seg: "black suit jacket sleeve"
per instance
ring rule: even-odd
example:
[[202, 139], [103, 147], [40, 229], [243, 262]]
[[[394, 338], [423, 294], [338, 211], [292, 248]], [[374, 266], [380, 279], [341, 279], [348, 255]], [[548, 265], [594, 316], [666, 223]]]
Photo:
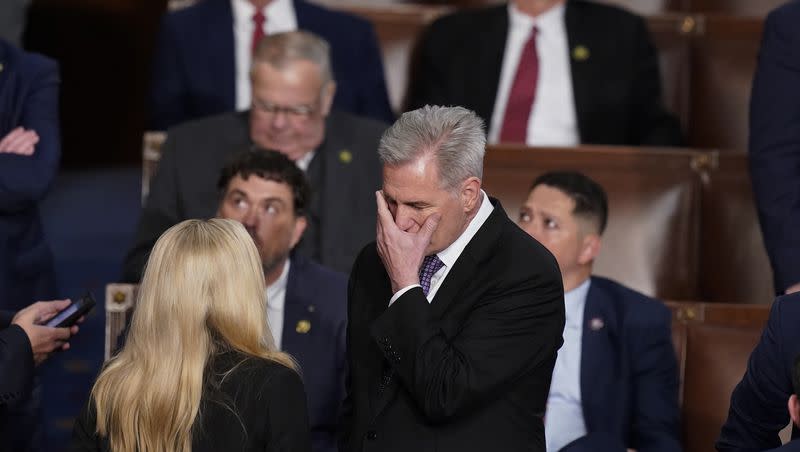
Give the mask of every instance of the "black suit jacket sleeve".
[[793, 392], [791, 380], [791, 372], [783, 355], [790, 344], [785, 344], [785, 338], [794, 336], [786, 328], [795, 330], [797, 318], [796, 310], [786, 312], [783, 308], [783, 303], [796, 303], [800, 300], [794, 299], [778, 298], [773, 304], [768, 322], [756, 347], [750, 356], [745, 374], [732, 393], [728, 416], [716, 444], [716, 449], [721, 452], [746, 451], [759, 451], [780, 446], [781, 442], [779, 433], [790, 421], [786, 403]]
[[781, 294], [790, 286], [800, 282], [800, 266], [798, 260], [800, 249], [800, 187], [797, 181], [800, 171], [800, 30], [796, 27], [800, 19], [800, 3], [791, 2], [769, 15], [765, 23], [762, 43], [752, 89], [750, 116], [749, 162], [755, 198], [764, 240], [772, 265], [776, 291]]
[[27, 394], [33, 378], [34, 368], [33, 353], [29, 338], [22, 328], [16, 325], [7, 326], [13, 316], [7, 312], [0, 312], [0, 351], [0, 411], [10, 403], [23, 398]]
[[430, 306], [421, 288], [411, 289], [394, 302], [372, 325], [371, 331], [388, 360], [428, 419], [432, 421], [444, 421], [456, 415], [463, 415], [473, 409], [479, 408], [505, 387], [530, 370], [551, 363], [553, 352], [560, 344], [564, 321], [563, 294], [558, 285], [540, 286], [531, 280], [489, 293], [471, 312], [459, 334], [448, 341], [440, 330], [438, 322], [429, 316]]
[[179, 201], [177, 168], [178, 164], [176, 155], [178, 147], [173, 136], [169, 136], [164, 144], [162, 156], [156, 173], [152, 181], [146, 203], [142, 210], [133, 245], [126, 257], [123, 266], [123, 281], [135, 283], [139, 282], [142, 276], [143, 270], [153, 246], [162, 233], [180, 221]]

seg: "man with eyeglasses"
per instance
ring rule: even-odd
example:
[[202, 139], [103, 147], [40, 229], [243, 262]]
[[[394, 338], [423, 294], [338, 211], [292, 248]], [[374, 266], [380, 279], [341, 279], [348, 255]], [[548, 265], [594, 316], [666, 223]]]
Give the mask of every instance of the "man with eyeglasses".
[[326, 266], [347, 273], [359, 249], [373, 239], [376, 209], [372, 193], [381, 186], [381, 170], [376, 151], [380, 137], [386, 127], [384, 123], [330, 110], [337, 85], [332, 76], [328, 43], [310, 32], [295, 31], [270, 35], [260, 41], [254, 53], [251, 71], [252, 105], [250, 111], [223, 114], [183, 124], [169, 131], [157, 173], [151, 184], [149, 197], [143, 209], [134, 244], [125, 260], [123, 280], [138, 282], [148, 254], [157, 238], [169, 227], [185, 219], [212, 217], [217, 209], [217, 176], [232, 154], [249, 145], [263, 149], [276, 150], [286, 155], [305, 171], [313, 191], [312, 201], [308, 207], [308, 228], [295, 250]]

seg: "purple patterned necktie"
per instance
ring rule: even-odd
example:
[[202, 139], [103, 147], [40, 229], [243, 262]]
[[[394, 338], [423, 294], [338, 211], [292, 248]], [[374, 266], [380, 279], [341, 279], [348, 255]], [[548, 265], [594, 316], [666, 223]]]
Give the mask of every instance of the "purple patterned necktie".
[[420, 284], [426, 297], [430, 289], [431, 280], [433, 275], [444, 266], [444, 263], [435, 255], [426, 256], [423, 261], [422, 265], [419, 272]]

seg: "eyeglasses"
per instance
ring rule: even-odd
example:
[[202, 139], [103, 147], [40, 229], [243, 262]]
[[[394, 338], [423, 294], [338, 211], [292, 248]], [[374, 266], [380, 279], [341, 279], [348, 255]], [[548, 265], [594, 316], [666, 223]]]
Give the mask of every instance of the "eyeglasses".
[[270, 102], [253, 99], [252, 104], [254, 108], [262, 112], [273, 114], [283, 113], [290, 117], [301, 119], [306, 119], [312, 116], [316, 111], [315, 107], [308, 105], [285, 106], [274, 104]]

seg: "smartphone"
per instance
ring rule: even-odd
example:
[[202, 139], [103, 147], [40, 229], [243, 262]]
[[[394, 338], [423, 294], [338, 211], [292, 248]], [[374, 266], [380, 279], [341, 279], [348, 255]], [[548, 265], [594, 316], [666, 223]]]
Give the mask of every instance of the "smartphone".
[[82, 298], [72, 302], [69, 306], [60, 312], [54, 317], [48, 321], [45, 325], [49, 327], [55, 327], [60, 328], [65, 327], [69, 327], [76, 323], [79, 318], [89, 312], [96, 304], [91, 292], [87, 292]]

